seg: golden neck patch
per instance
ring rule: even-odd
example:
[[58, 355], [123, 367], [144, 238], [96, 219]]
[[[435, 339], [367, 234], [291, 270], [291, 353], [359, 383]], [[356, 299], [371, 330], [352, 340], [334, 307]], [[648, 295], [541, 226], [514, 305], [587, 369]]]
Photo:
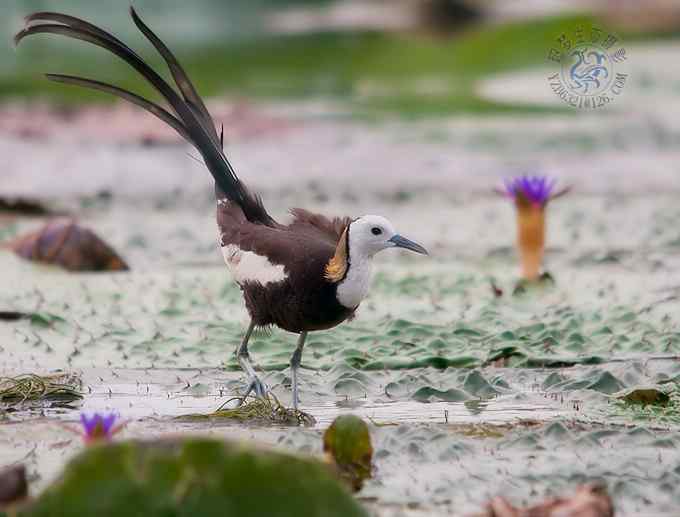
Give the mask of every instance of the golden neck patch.
[[329, 281], [335, 283], [342, 281], [346, 274], [349, 266], [349, 255], [348, 232], [348, 228], [345, 228], [337, 245], [336, 250], [334, 255], [327, 264], [325, 268], [325, 278]]

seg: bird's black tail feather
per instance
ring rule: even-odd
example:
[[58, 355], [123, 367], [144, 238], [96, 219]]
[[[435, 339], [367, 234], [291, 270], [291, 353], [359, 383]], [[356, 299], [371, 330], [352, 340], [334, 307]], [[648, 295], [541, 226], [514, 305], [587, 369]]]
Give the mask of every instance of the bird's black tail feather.
[[196, 148], [201, 154], [216, 183], [216, 189], [241, 207], [248, 220], [271, 226], [276, 224], [266, 211], [259, 197], [250, 193], [237, 177], [233, 168], [222, 151], [222, 138], [217, 133], [212, 118], [189, 78], [169, 49], [138, 16], [131, 6], [130, 11], [134, 23], [164, 59], [172, 75], [179, 92], [173, 88], [136, 53], [116, 37], [89, 22], [64, 14], [49, 12], [36, 12], [26, 18], [27, 26], [14, 37], [15, 45], [26, 37], [36, 34], [56, 34], [89, 42], [111, 52], [126, 62], [136, 70], [160, 93], [170, 106], [170, 111], [136, 94], [115, 86], [91, 79], [59, 74], [46, 74], [50, 80], [96, 89], [122, 98], [148, 111], [169, 125]]

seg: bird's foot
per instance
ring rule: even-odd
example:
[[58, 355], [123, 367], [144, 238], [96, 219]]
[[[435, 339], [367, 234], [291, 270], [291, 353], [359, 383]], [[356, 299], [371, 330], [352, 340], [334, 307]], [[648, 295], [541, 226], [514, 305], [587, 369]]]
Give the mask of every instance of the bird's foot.
[[251, 393], [254, 393], [255, 397], [262, 399], [266, 399], [270, 392], [270, 388], [255, 375], [251, 377], [247, 388], [243, 396], [242, 396], [240, 405], [244, 403]]

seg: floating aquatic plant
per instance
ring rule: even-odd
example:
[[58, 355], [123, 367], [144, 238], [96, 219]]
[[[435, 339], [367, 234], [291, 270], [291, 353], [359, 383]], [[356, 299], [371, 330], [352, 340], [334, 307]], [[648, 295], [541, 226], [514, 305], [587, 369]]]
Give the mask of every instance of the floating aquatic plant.
[[667, 406], [671, 399], [669, 393], [652, 386], [648, 387], [638, 387], [616, 394], [616, 398], [619, 400], [629, 404], [635, 404], [645, 406], [651, 405], [662, 406]]
[[514, 200], [518, 202], [528, 203], [537, 206], [543, 207], [554, 197], [553, 192], [557, 181], [544, 176], [537, 176], [524, 175], [514, 178], [505, 180], [505, 193]]
[[541, 175], [523, 175], [514, 178], [505, 180], [505, 188], [500, 192], [514, 201], [517, 211], [517, 242], [523, 279], [527, 281], [536, 281], [540, 278], [543, 261], [545, 242], [545, 210], [548, 203], [552, 200], [568, 192], [568, 188], [556, 190], [557, 181]]
[[86, 443], [90, 443], [102, 441], [110, 441], [114, 435], [123, 428], [123, 424], [115, 425], [118, 417], [113, 413], [106, 415], [95, 413], [89, 417], [83, 413], [80, 418], [83, 429], [83, 435]]
[[498, 496], [493, 498], [487, 505], [484, 512], [479, 517], [527, 517], [531, 516], [540, 517], [614, 517], [614, 507], [613, 502], [607, 491], [606, 486], [596, 483], [589, 483], [576, 488], [575, 493], [569, 497], [552, 497], [531, 507], [516, 507], [504, 497]]
[[[224, 419], [237, 420], [243, 422], [252, 422], [285, 425], [314, 425], [316, 421], [312, 415], [299, 410], [285, 407], [271, 392], [265, 398], [253, 397], [234, 397], [228, 400], [212, 413], [183, 415], [177, 418], [181, 420], [217, 420]], [[227, 407], [237, 401], [237, 407]]]
[[37, 199], [25, 198], [20, 197], [16, 198], [0, 196], [0, 213], [5, 213], [29, 216], [42, 216], [51, 215], [57, 213], [47, 206], [41, 201]]
[[82, 398], [81, 390], [81, 382], [78, 377], [70, 374], [63, 374], [43, 376], [32, 374], [25, 374], [12, 377], [0, 377], [0, 402], [13, 405], [22, 403], [26, 401], [48, 401], [71, 402]]
[[622, 420], [627, 423], [632, 422], [641, 422], [647, 426], [664, 426], [680, 424], [680, 393], [676, 386], [676, 380], [672, 378], [655, 386], [639, 386], [612, 394], [612, 403], [608, 405], [607, 419]]

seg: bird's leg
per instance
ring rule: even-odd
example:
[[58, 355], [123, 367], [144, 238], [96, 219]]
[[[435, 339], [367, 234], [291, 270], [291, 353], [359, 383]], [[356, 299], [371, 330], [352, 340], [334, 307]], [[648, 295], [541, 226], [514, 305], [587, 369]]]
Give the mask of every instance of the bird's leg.
[[268, 388], [258, 377], [251, 362], [250, 356], [248, 350], [248, 343], [255, 326], [255, 325], [252, 319], [242, 341], [235, 353], [238, 361], [242, 369], [248, 377], [249, 381], [248, 387], [243, 397], [243, 401], [253, 390], [258, 398], [265, 398]]
[[292, 400], [294, 409], [297, 410], [299, 401], [298, 392], [298, 370], [301, 362], [302, 352], [307, 334], [306, 330], [300, 333], [296, 348], [291, 358], [290, 364], [291, 366], [292, 388], [293, 398]]

